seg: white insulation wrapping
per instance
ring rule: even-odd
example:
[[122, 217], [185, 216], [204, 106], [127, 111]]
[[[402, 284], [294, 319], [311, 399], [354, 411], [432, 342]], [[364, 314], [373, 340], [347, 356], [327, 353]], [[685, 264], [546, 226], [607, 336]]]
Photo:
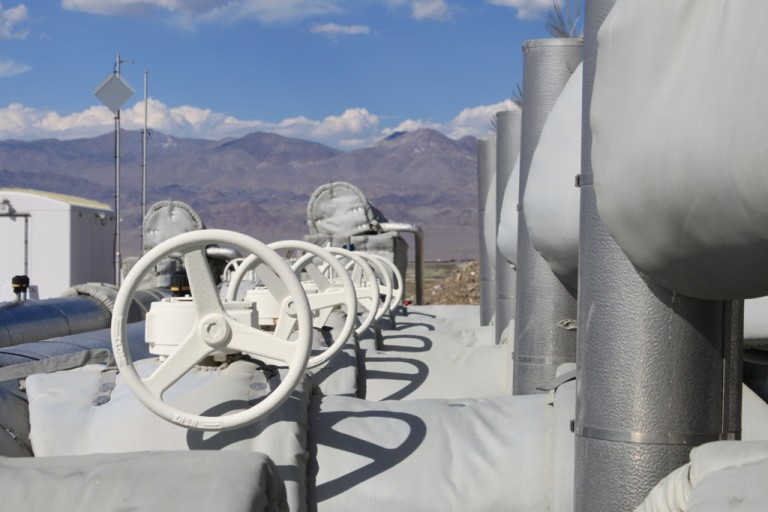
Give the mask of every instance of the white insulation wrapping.
[[768, 18], [768, 3], [760, 1], [698, 0], [619, 0], [600, 28], [598, 59], [591, 106], [593, 172], [599, 212], [603, 222], [631, 262], [665, 288], [690, 296], [709, 299], [749, 298], [768, 294], [768, 273], [764, 272], [768, 249], [768, 182], [766, 178], [768, 102], [764, 101], [768, 70], [768, 41], [759, 20]]
[[581, 170], [582, 75], [581, 63], [574, 71], [548, 116], [532, 159], [523, 201], [526, 221], [533, 246], [544, 258], [558, 277], [573, 287], [577, 286], [578, 267], [580, 191], [575, 185], [575, 178]]
[[499, 251], [507, 260], [511, 265], [516, 265], [517, 259], [518, 212], [520, 176], [520, 158], [519, 154], [510, 177], [504, 194], [501, 212], [498, 222], [497, 245]]
[[691, 451], [690, 462], [674, 471], [660, 482], [651, 492], [643, 503], [637, 508], [635, 512], [720, 512], [726, 510], [737, 510], [752, 511], [765, 510], [765, 505], [768, 495], [765, 484], [765, 476], [768, 471], [768, 441], [722, 441], [706, 444], [695, 448]]

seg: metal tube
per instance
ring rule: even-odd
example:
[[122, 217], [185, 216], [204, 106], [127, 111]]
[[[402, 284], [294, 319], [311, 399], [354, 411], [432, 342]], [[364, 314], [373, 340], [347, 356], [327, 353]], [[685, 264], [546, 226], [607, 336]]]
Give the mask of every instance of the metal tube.
[[479, 245], [480, 253], [480, 326], [486, 326], [490, 324], [496, 309], [495, 263], [498, 259], [495, 236], [498, 217], [494, 214], [490, 227], [487, 223], [488, 208], [496, 208], [495, 204], [486, 204], [490, 199], [489, 193], [492, 186], [496, 191], [496, 174], [497, 144], [496, 137], [478, 138], [477, 145], [478, 198]]
[[[496, 170], [497, 174], [496, 183], [496, 234], [500, 223], [503, 201], [507, 186], [519, 154], [521, 137], [521, 121], [522, 115], [519, 109], [497, 112], [497, 161]], [[496, 310], [495, 339], [498, 344], [501, 340], [502, 334], [515, 317], [517, 285], [515, 268], [496, 247], [496, 261], [495, 276], [496, 292]]]
[[144, 129], [142, 135], [142, 220], [142, 224], [140, 233], [141, 253], [144, 254], [144, 221], [146, 216], [147, 192], [147, 147], [148, 125], [148, 73], [145, 69], [144, 76]]
[[575, 423], [575, 510], [593, 512], [634, 510], [657, 482], [671, 471], [687, 462], [690, 449], [698, 444], [723, 438], [733, 425], [726, 425], [723, 417], [732, 417], [738, 404], [725, 381], [734, 378], [732, 369], [726, 367], [733, 354], [728, 342], [738, 330], [732, 307], [723, 302], [687, 298], [662, 288], [640, 273], [626, 258], [604, 226], [598, 214], [591, 159], [592, 136], [589, 118], [597, 55], [597, 31], [616, 0], [587, 0], [586, 5], [583, 97], [580, 241], [578, 308], [577, 406]]
[[413, 233], [415, 241], [415, 259], [416, 257], [415, 267], [416, 304], [423, 304], [424, 299], [423, 280], [424, 256], [424, 235], [423, 231], [419, 226], [403, 223], [386, 222], [379, 224], [383, 231], [396, 231]]
[[523, 46], [524, 60], [524, 102], [521, 121], [520, 172], [517, 268], [514, 365], [513, 372], [513, 395], [542, 393], [539, 388], [555, 377], [557, 367], [563, 363], [576, 361], [576, 336], [574, 331], [576, 316], [576, 291], [562, 283], [555, 275], [544, 258], [533, 247], [526, 224], [523, 200], [532, 158], [548, 115], [570, 77], [581, 61], [583, 43], [578, 39], [544, 39], [527, 41]]
[[[121, 274], [120, 270], [121, 264], [121, 249], [120, 226], [121, 219], [120, 200], [120, 110], [118, 109], [115, 115], [115, 195], [116, 217], [115, 246], [115, 284], [119, 286], [121, 283]], [[116, 59], [116, 74], [119, 79], [120, 76], [120, 67], [121, 61], [119, 53]]]

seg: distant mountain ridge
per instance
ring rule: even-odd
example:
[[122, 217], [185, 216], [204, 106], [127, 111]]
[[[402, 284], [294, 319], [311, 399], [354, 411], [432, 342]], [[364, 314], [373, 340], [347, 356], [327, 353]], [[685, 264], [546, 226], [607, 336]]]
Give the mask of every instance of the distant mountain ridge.
[[[343, 151], [318, 143], [265, 132], [254, 132], [242, 137], [215, 141], [174, 137], [158, 132], [151, 132], [148, 147], [148, 206], [162, 199], [181, 200], [194, 207], [208, 227], [238, 230], [267, 242], [287, 238], [300, 238], [307, 233], [306, 208], [309, 197], [317, 187], [330, 181], [347, 181], [357, 186], [391, 221], [418, 224], [425, 232], [425, 251], [429, 259], [460, 259], [477, 257], [477, 204], [476, 139], [470, 136], [455, 141], [434, 130], [422, 129], [411, 132], [398, 132], [369, 147], [351, 151]], [[76, 195], [114, 204], [114, 133], [93, 138], [69, 140], [0, 141], [0, 187], [28, 187]], [[123, 255], [138, 254], [141, 217], [141, 132], [123, 131], [121, 135], [121, 192]]]

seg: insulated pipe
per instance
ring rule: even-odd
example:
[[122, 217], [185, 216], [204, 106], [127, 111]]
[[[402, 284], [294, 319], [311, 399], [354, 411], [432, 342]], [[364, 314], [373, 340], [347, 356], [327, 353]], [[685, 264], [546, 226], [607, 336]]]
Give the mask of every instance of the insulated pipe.
[[[108, 285], [86, 284], [74, 288], [72, 293], [78, 293], [75, 289], [88, 290], [86, 294], [78, 294], [50, 299], [0, 303], [0, 347], [11, 346], [108, 328], [111, 323], [113, 301], [109, 298], [115, 290]], [[170, 295], [169, 290], [149, 289], [136, 294], [130, 309], [128, 321], [135, 322], [143, 320], [152, 302]]]
[[424, 234], [422, 229], [418, 226], [412, 224], [391, 222], [382, 222], [380, 225], [381, 229], [386, 232], [390, 231], [409, 232], [414, 235], [415, 243], [415, 276], [416, 298], [416, 304], [423, 304], [424, 297], [423, 284], [424, 252]]
[[578, 322], [577, 387], [575, 429], [575, 511], [593, 512], [634, 510], [658, 481], [676, 468], [686, 463], [692, 447], [709, 441], [738, 436], [735, 417], [740, 416], [740, 399], [732, 400], [739, 393], [730, 388], [737, 374], [730, 365], [738, 351], [731, 343], [739, 344], [739, 317], [740, 303], [698, 300], [678, 295], [653, 283], [630, 264], [604, 226], [598, 214], [591, 159], [592, 136], [589, 118], [597, 55], [597, 31], [616, 0], [588, 0], [586, 4], [583, 97], [581, 195]]
[[541, 393], [539, 389], [555, 377], [557, 367], [564, 362], [576, 362], [576, 336], [574, 331], [576, 318], [576, 291], [562, 283], [555, 275], [544, 258], [534, 248], [526, 225], [523, 201], [532, 158], [548, 115], [565, 85], [582, 58], [582, 44], [580, 39], [560, 39], [527, 40], [523, 46], [524, 65], [523, 80], [524, 105], [521, 120], [520, 171], [517, 268], [514, 365], [513, 372], [513, 391], [515, 395]]
[[[489, 193], [492, 187], [496, 190], [496, 176], [497, 144], [496, 137], [478, 138], [477, 149], [478, 193], [479, 246], [480, 252], [480, 326], [489, 326], [496, 310], [496, 286], [494, 274], [494, 264], [498, 259], [496, 241], [496, 226], [499, 218], [495, 215], [488, 217], [491, 213], [488, 208], [496, 209], [496, 204], [487, 204], [491, 199]], [[488, 220], [493, 221], [488, 226]]]
[[[521, 113], [519, 109], [497, 112], [496, 185], [496, 234], [501, 220], [503, 202], [508, 183], [513, 171], [520, 149], [521, 131]], [[515, 317], [516, 301], [516, 269], [496, 247], [495, 283], [496, 289], [496, 305], [495, 342], [500, 344], [503, 333]]]

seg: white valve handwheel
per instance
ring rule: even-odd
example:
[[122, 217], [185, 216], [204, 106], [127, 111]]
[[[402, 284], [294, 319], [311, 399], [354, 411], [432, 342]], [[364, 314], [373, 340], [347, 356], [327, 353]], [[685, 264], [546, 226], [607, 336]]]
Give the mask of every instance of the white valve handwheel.
[[373, 322], [379, 306], [380, 298], [380, 292], [378, 283], [373, 269], [358, 253], [344, 249], [335, 247], [325, 247], [326, 250], [338, 258], [350, 260], [345, 266], [350, 267], [346, 270], [350, 275], [354, 284], [358, 303], [366, 312], [360, 324], [355, 331], [357, 335], [361, 335]]
[[391, 271], [390, 276], [393, 282], [392, 287], [393, 291], [389, 307], [390, 311], [394, 310], [402, 301], [405, 290], [405, 286], [403, 277], [399, 269], [393, 261], [379, 254], [369, 253], [367, 254], [380, 262], [384, 267], [388, 267]]
[[[140, 401], [155, 414], [172, 423], [194, 430], [215, 431], [235, 429], [257, 421], [271, 412], [286, 400], [303, 378], [311, 350], [311, 314], [306, 296], [298, 278], [282, 258], [264, 244], [245, 235], [225, 230], [201, 230], [181, 234], [159, 244], [143, 256], [130, 271], [119, 291], [115, 304], [111, 327], [113, 351], [122, 376]], [[151, 375], [143, 379], [137, 373], [127, 346], [127, 317], [130, 305], [144, 275], [158, 262], [170, 254], [180, 252], [183, 256], [195, 311], [195, 324], [177, 350], [163, 361]], [[288, 367], [287, 373], [278, 387], [257, 404], [246, 410], [218, 417], [195, 415], [176, 409], [162, 400], [163, 393], [198, 363], [211, 354], [222, 350], [247, 353]], [[285, 290], [284, 301], [293, 303], [287, 309], [298, 321], [298, 338], [294, 341], [288, 341], [273, 334], [236, 321], [227, 314], [219, 299], [212, 274], [206, 259], [205, 246], [217, 243], [226, 244], [243, 249], [245, 253], [257, 254], [281, 279], [281, 292]]]
[[232, 260], [228, 261], [222, 273], [223, 279], [226, 281], [230, 279], [233, 272], [235, 272], [242, 263], [244, 258], [241, 257], [237, 258], [233, 258]]
[[379, 320], [389, 309], [393, 293], [392, 279], [389, 272], [380, 261], [374, 258], [372, 254], [364, 252], [356, 252], [357, 255], [362, 257], [369, 265], [375, 273], [379, 288], [380, 298], [375, 316], [375, 320]]
[[[342, 265], [332, 254], [318, 246], [304, 241], [293, 240], [275, 242], [267, 246], [276, 251], [289, 250], [298, 250], [307, 253], [292, 264], [292, 268], [298, 277], [304, 269], [309, 274], [317, 288], [317, 292], [307, 295], [310, 309], [318, 315], [314, 321], [314, 326], [320, 328], [324, 326], [333, 310], [338, 306], [345, 306], [347, 313], [344, 325], [339, 333], [333, 337], [334, 343], [319, 355], [310, 358], [307, 367], [312, 369], [328, 360], [341, 350], [354, 329], [357, 300], [354, 284]], [[240, 284], [245, 272], [254, 267], [258, 267], [259, 260], [257, 256], [251, 255], [243, 261], [231, 278], [228, 292], [228, 300], [236, 295]], [[314, 257], [318, 257], [327, 263], [339, 275], [339, 281], [333, 283], [319, 270], [314, 262]]]

